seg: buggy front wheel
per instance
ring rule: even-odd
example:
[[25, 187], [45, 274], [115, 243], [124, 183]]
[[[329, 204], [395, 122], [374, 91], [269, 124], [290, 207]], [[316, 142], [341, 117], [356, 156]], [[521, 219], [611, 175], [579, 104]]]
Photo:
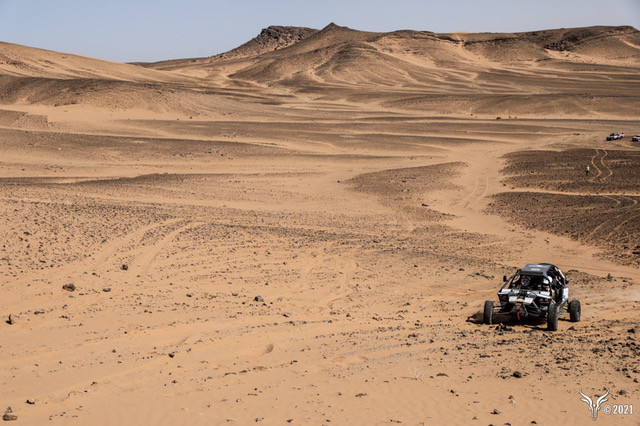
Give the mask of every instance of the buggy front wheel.
[[580, 321], [581, 315], [581, 305], [579, 301], [574, 299], [569, 304], [568, 308], [570, 316], [570, 321], [572, 322], [576, 322]]
[[493, 322], [493, 316], [494, 306], [493, 301], [486, 301], [484, 305], [483, 320], [484, 324], [492, 324]]
[[555, 302], [551, 302], [549, 305], [548, 309], [547, 322], [547, 326], [549, 331], [557, 331], [558, 327], [558, 308]]

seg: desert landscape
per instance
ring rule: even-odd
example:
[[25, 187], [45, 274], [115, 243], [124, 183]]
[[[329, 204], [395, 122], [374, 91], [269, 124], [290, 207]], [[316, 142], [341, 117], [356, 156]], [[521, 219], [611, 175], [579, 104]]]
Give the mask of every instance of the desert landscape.
[[[5, 420], [20, 424], [475, 424], [587, 424], [592, 416], [579, 391], [592, 397], [610, 392], [608, 404], [634, 404], [634, 415], [599, 414], [597, 424], [640, 424], [640, 143], [630, 139], [640, 132], [640, 32], [633, 27], [593, 27], [514, 33], [363, 32], [331, 23], [323, 29], [273, 26], [236, 49], [216, 56], [149, 63], [119, 63], [0, 42], [0, 268], [0, 401]], [[482, 303], [495, 298], [503, 278], [528, 263], [549, 262], [561, 268], [569, 278], [571, 295], [582, 302], [582, 321], [574, 323], [562, 316], [557, 333], [534, 321], [482, 325]], [[605, 141], [611, 132], [626, 132], [624, 139]]]

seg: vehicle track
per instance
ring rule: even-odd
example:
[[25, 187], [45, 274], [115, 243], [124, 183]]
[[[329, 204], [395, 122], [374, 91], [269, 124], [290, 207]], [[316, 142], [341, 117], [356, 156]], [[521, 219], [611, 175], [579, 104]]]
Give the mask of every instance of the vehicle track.
[[310, 285], [308, 284], [315, 269], [326, 263], [328, 249], [331, 247], [331, 244], [325, 243], [320, 247], [309, 250], [302, 256], [302, 260], [307, 259], [310, 261], [305, 262], [300, 270], [300, 278], [294, 282], [296, 283], [290, 287], [287, 292], [289, 295], [291, 291], [298, 292], [304, 291], [309, 289]]
[[[608, 220], [604, 221], [601, 223], [596, 227], [588, 234], [585, 237], [586, 240], [593, 240], [597, 239], [597, 235], [599, 231], [613, 222], [617, 222], [618, 218], [626, 214], [626, 212], [624, 213], [618, 213]], [[609, 234], [606, 235], [610, 235], [610, 232]]]
[[169, 233], [157, 243], [148, 248], [146, 248], [138, 258], [136, 258], [129, 269], [130, 272], [142, 276], [146, 274], [155, 258], [173, 239], [186, 230], [202, 225], [202, 222], [191, 222]]
[[603, 195], [602, 197], [605, 198], [609, 199], [615, 202], [616, 203], [616, 207], [621, 205], [623, 203], [620, 200], [612, 196]]
[[469, 199], [465, 205], [466, 208], [470, 208], [475, 205], [485, 197], [488, 191], [489, 187], [489, 177], [487, 176], [478, 178], [480, 182], [479, 185], [479, 192], [470, 199]]
[[465, 197], [455, 204], [456, 206], [460, 206], [466, 209], [472, 208], [475, 205], [485, 197], [488, 191], [489, 185], [489, 176], [481, 176], [476, 179], [474, 187]]
[[601, 177], [601, 182], [603, 182], [607, 179], [613, 175], [613, 173], [612, 169], [607, 166], [604, 162], [605, 157], [608, 155], [608, 151], [605, 149], [603, 149], [604, 154], [601, 156], [599, 160], [601, 165], [602, 165], [603, 169], [606, 169], [607, 173], [607, 175], [602, 178]]
[[635, 220], [639, 218], [640, 218], [640, 212], [636, 214], [631, 216], [625, 220], [619, 223], [607, 236], [607, 237], [611, 237], [615, 234], [625, 225], [631, 221]]
[[[631, 199], [631, 197], [640, 197], [640, 193], [614, 193], [610, 192], [606, 193], [600, 193], [594, 194], [585, 192], [565, 191], [549, 190], [540, 188], [534, 189], [521, 188], [507, 189], [505, 188], [501, 193], [515, 192], [519, 193], [546, 194], [558, 195], [577, 196], [582, 196], [603, 197], [607, 198], [616, 197]], [[637, 200], [633, 203], [637, 205]]]
[[336, 302], [347, 297], [352, 294], [357, 292], [356, 288], [351, 286], [350, 282], [359, 267], [358, 264], [352, 256], [348, 256], [345, 263], [341, 266], [341, 271], [343, 275], [343, 279], [336, 289], [336, 292], [329, 298], [323, 301], [322, 305], [329, 309], [333, 309]]
[[154, 224], [140, 228], [122, 237], [116, 239], [106, 244], [100, 252], [95, 256], [94, 267], [96, 269], [100, 268], [107, 260], [124, 247], [131, 245], [136, 241], [140, 240], [147, 232], [161, 227], [170, 225], [180, 221], [182, 219], [171, 219], [164, 222]]
[[597, 169], [597, 175], [593, 176], [590, 179], [589, 177], [589, 182], [594, 182], [602, 173], [601, 171], [596, 164], [595, 160], [596, 158], [599, 154], [599, 150], [597, 149], [595, 149], [596, 153], [591, 158], [591, 164], [596, 171]]

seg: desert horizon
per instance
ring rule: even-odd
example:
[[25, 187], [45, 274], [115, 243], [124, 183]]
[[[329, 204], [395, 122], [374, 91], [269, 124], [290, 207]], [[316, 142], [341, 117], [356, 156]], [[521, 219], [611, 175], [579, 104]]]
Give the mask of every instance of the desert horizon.
[[[640, 133], [640, 31], [630, 26], [596, 26], [511, 33], [436, 32], [407, 30], [373, 33], [329, 23], [324, 29], [271, 25], [235, 49], [205, 57], [123, 63], [0, 42], [0, 182], [1, 236], [0, 411], [17, 424], [543, 424], [586, 424], [593, 417], [580, 392], [594, 399], [607, 393], [608, 405], [640, 409], [640, 326], [640, 142], [631, 139]], [[570, 298], [581, 301], [581, 317], [562, 311], [554, 332], [543, 319], [500, 316], [486, 325], [485, 300], [499, 304], [498, 289], [525, 264], [555, 264], [566, 278]], [[597, 424], [639, 424], [639, 414], [602, 411]], [[616, 131], [626, 135], [606, 141]]]

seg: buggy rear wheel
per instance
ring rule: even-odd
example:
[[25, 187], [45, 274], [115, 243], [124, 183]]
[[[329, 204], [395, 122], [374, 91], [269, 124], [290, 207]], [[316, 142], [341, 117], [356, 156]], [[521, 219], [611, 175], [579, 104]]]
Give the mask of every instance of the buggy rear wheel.
[[570, 321], [572, 322], [576, 322], [580, 321], [581, 315], [581, 305], [579, 301], [574, 299], [569, 303], [569, 307]]
[[493, 314], [494, 306], [493, 301], [485, 301], [484, 308], [483, 316], [483, 320], [484, 324], [492, 324], [493, 322]]
[[548, 309], [547, 322], [547, 326], [549, 331], [557, 331], [558, 327], [558, 310], [557, 306], [555, 302], [551, 302], [549, 305]]

